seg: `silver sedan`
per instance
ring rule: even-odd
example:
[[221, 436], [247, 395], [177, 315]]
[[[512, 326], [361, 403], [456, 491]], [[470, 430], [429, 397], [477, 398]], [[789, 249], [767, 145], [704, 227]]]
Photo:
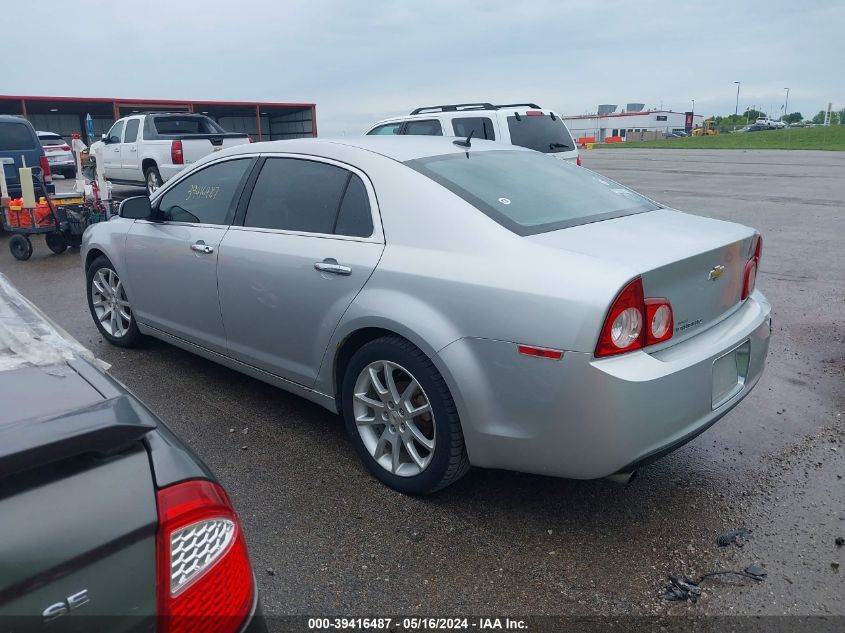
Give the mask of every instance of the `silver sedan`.
[[700, 434], [746, 397], [763, 372], [771, 328], [769, 303], [754, 286], [763, 242], [752, 228], [668, 209], [594, 172], [527, 150], [486, 141], [415, 137], [368, 137], [359, 139], [283, 141], [243, 145], [204, 158], [167, 183], [152, 197], [125, 200], [118, 218], [92, 226], [84, 234], [83, 257], [90, 313], [104, 337], [114, 345], [134, 346], [144, 334], [156, 337], [302, 396], [342, 415], [352, 442], [366, 467], [384, 483], [406, 493], [429, 494], [458, 480], [472, 465], [575, 478], [622, 477]]

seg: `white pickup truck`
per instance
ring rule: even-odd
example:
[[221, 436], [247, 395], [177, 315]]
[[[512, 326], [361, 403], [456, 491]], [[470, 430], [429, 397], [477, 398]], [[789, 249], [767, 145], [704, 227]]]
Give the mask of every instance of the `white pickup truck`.
[[182, 113], [157, 113], [134, 114], [117, 120], [109, 131], [91, 146], [91, 154], [97, 164], [97, 169], [101, 170], [106, 179], [116, 184], [145, 185], [150, 195], [166, 181], [178, 173], [186, 166], [213, 152], [236, 145], [252, 142], [247, 134], [228, 133], [209, 117], [200, 114]]

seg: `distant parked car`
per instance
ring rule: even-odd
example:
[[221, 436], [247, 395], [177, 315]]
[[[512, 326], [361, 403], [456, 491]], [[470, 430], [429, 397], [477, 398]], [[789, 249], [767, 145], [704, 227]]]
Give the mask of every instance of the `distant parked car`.
[[37, 135], [47, 157], [52, 173], [59, 173], [67, 179], [72, 179], [76, 177], [76, 164], [74, 156], [70, 146], [62, 136], [51, 132], [38, 131]]
[[[34, 168], [42, 173], [49, 192], [53, 194], [55, 190], [52, 180], [52, 174], [46, 154], [31, 123], [22, 117], [4, 115], [0, 115], [0, 159], [11, 198], [18, 197], [22, 194], [18, 169], [25, 166]], [[41, 194], [36, 187], [36, 196]]]
[[367, 131], [366, 135], [419, 135], [457, 137], [465, 138], [472, 133], [474, 139], [494, 140], [542, 152], [557, 158], [581, 164], [579, 151], [566, 124], [551, 110], [544, 110], [535, 104], [515, 104], [495, 105], [488, 103], [468, 103], [416, 108], [408, 115], [379, 121]]
[[746, 397], [762, 374], [771, 332], [770, 304], [754, 286], [763, 241], [754, 228], [666, 209], [599, 174], [539, 152], [488, 141], [424, 136], [369, 136], [357, 138], [276, 141], [232, 148], [194, 164], [155, 194], [122, 201], [119, 216], [86, 229], [81, 255], [91, 316], [105, 340], [128, 348], [148, 334], [290, 391], [343, 415], [351, 441], [366, 467], [383, 482], [405, 493], [427, 494], [455, 482], [473, 465], [584, 479], [629, 473], [702, 433]]
[[241, 523], [229, 497], [207, 467], [165, 424], [121, 384], [99, 368], [89, 352], [35, 308], [0, 273], [0, 519], [0, 619], [3, 631], [187, 631], [256, 633], [265, 629]]
[[235, 145], [249, 143], [250, 139], [247, 134], [227, 132], [213, 120], [205, 115], [186, 113], [164, 113], [159, 112], [137, 114], [119, 119], [101, 139], [91, 145], [91, 157], [100, 149], [103, 163], [97, 165], [107, 180], [117, 184], [145, 185], [150, 196], [163, 184], [183, 169], [207, 155]]

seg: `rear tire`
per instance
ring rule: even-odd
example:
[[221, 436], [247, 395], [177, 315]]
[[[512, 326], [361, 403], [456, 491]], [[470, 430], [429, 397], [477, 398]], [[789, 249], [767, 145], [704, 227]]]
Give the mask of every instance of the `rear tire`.
[[[342, 388], [342, 408], [347, 431], [358, 455], [372, 474], [384, 483], [402, 493], [416, 495], [431, 494], [459, 480], [470, 467], [455, 403], [443, 378], [429, 358], [409, 341], [396, 336], [386, 336], [367, 343], [353, 355], [345, 372]], [[425, 409], [424, 413], [414, 413], [415, 409]], [[386, 377], [389, 368], [391, 378]]]
[[68, 247], [68, 243], [63, 234], [59, 233], [49, 233], [45, 235], [45, 240], [48, 247], [54, 254], [60, 254], [66, 251]]
[[146, 188], [149, 196], [150, 196], [162, 186], [162, 179], [157, 166], [151, 165], [144, 171]]
[[134, 347], [142, 340], [123, 285], [108, 257], [100, 256], [92, 262], [86, 273], [86, 291], [90, 313], [99, 331], [109, 343], [122, 347]]
[[31, 257], [33, 250], [31, 242], [25, 235], [19, 234], [14, 234], [9, 241], [9, 248], [12, 255], [17, 259], [21, 261], [26, 261]]

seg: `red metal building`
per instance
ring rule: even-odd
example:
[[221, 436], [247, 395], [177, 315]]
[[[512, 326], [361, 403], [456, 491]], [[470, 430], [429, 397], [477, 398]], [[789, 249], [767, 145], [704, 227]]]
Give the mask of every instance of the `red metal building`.
[[316, 114], [316, 103], [248, 102], [103, 98], [0, 95], [0, 114], [21, 115], [31, 121], [37, 130], [55, 132], [70, 139], [72, 134], [79, 133], [85, 138], [85, 117], [90, 114], [94, 123], [94, 134], [97, 138], [108, 130], [116, 119], [134, 112], [155, 110], [160, 111], [185, 111], [205, 114], [212, 118], [228, 131], [249, 134], [254, 141], [308, 137], [317, 135]]

